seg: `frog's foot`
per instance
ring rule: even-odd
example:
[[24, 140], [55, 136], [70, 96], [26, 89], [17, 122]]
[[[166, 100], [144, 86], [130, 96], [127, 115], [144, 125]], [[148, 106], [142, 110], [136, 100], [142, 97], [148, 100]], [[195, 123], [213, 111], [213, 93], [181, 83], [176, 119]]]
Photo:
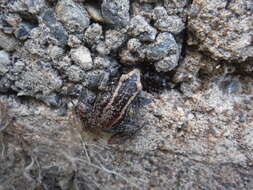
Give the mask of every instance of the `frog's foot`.
[[125, 125], [121, 125], [111, 131], [116, 132], [114, 135], [112, 135], [108, 141], [108, 144], [123, 144], [127, 139], [131, 138], [136, 135], [136, 134], [141, 128], [145, 126], [144, 123], [142, 126], [138, 126], [129, 124], [123, 124]]

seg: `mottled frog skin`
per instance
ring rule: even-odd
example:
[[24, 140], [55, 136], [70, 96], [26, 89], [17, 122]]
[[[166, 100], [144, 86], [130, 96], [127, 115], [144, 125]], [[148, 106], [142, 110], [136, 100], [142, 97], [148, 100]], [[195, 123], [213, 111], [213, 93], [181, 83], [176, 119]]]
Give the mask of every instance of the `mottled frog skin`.
[[114, 89], [115, 90], [109, 90], [103, 93], [99, 94], [93, 104], [93, 105], [88, 104], [85, 98], [80, 100], [78, 104], [78, 112], [84, 124], [84, 127], [91, 129], [98, 129], [103, 131], [115, 133], [115, 137], [122, 136], [130, 136], [136, 132], [140, 127], [130, 124], [120, 124], [124, 117], [127, 111], [130, 104], [131, 104], [142, 89], [140, 78], [140, 72], [138, 69], [134, 69], [134, 70], [128, 73], [121, 76], [118, 83]]

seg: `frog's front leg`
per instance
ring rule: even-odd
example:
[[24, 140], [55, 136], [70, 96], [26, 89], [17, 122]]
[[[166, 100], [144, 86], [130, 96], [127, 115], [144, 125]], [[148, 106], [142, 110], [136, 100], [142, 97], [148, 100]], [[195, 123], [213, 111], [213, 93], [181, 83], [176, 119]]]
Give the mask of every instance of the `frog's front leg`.
[[144, 127], [144, 124], [140, 126], [137, 125], [133, 123], [129, 123], [125, 124], [124, 123], [119, 125], [114, 128], [113, 128], [109, 131], [115, 134], [113, 135], [112, 135], [108, 141], [108, 144], [121, 144], [125, 142], [128, 139], [132, 137], [143, 127]]

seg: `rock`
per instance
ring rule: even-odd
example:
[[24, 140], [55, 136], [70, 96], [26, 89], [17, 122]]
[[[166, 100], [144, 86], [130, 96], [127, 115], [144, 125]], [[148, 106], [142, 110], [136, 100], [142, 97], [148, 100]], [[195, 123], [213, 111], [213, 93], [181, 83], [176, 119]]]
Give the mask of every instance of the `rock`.
[[80, 33], [84, 31], [89, 25], [90, 24], [90, 20], [87, 12], [77, 4], [71, 0], [59, 0], [56, 7], [56, 13], [57, 17], [63, 24], [68, 31], [72, 33], [74, 32], [78, 32]]
[[80, 46], [82, 42], [77, 36], [73, 35], [69, 35], [68, 38], [68, 46], [72, 48], [76, 48]]
[[101, 40], [103, 32], [102, 27], [102, 26], [96, 23], [94, 23], [90, 25], [85, 32], [84, 39], [89, 45], [93, 45], [98, 43], [99, 41], [100, 40]]
[[60, 47], [51, 45], [48, 47], [48, 55], [53, 59], [61, 57], [63, 54], [64, 56], [64, 49]]
[[12, 67], [11, 71], [13, 74], [14, 75], [18, 75], [23, 71], [25, 67], [25, 63], [23, 61], [19, 60], [18, 61], [14, 63], [13, 68]]
[[154, 5], [149, 3], [145, 3], [133, 2], [131, 7], [132, 8], [133, 16], [134, 17], [139, 15], [140, 16], [144, 17], [148, 23], [150, 23], [153, 17], [153, 13]]
[[205, 0], [200, 2], [193, 2], [189, 14], [189, 18], [188, 25], [190, 37], [188, 41], [188, 45], [197, 45], [200, 50], [205, 52], [211, 56], [214, 60], [218, 61], [223, 60], [236, 62], [238, 63], [243, 62], [248, 59], [252, 59], [253, 55], [252, 39], [253, 35], [252, 24], [252, 12], [246, 7], [247, 0], [239, 1], [241, 2], [235, 1], [228, 2], [220, 0], [216, 1], [215, 0], [209, 1]]
[[170, 32], [174, 34], [178, 34], [185, 28], [184, 24], [182, 20], [179, 16], [175, 15], [169, 16], [167, 13], [167, 12], [164, 7], [159, 6], [154, 9], [154, 17], [153, 15], [154, 22], [154, 26], [159, 30], [165, 32]]
[[60, 89], [62, 85], [62, 81], [55, 71], [48, 64], [45, 68], [46, 63], [45, 62], [43, 66], [38, 63], [34, 63], [30, 65], [26, 64], [26, 69], [21, 72], [18, 76], [18, 80], [15, 81], [13, 87], [12, 85], [12, 90], [16, 91], [18, 96], [32, 96], [39, 99], [43, 99], [43, 98]]
[[139, 62], [143, 62], [146, 56], [146, 49], [140, 41], [139, 39], [133, 38], [127, 42], [127, 49], [123, 49], [119, 54], [121, 63], [125, 64], [126, 65], [134, 65], [134, 64]]
[[128, 65], [132, 66], [136, 63], [139, 62], [143, 61], [142, 60], [139, 56], [134, 53], [133, 53], [126, 49], [125, 49], [121, 51], [119, 55], [120, 57], [120, 62], [128, 66], [130, 66]]
[[[41, 16], [42, 20], [49, 29], [50, 30], [50, 34], [55, 38], [60, 46], [65, 46], [67, 44], [68, 36], [67, 32], [66, 31], [61, 23], [57, 22], [55, 14], [53, 10], [52, 9], [48, 9], [44, 11]], [[42, 34], [45, 35], [47, 34]]]
[[15, 50], [16, 46], [17, 48], [18, 41], [13, 37], [9, 35], [4, 34], [0, 29], [0, 47], [7, 51], [11, 51]]
[[236, 77], [234, 77], [229, 75], [222, 79], [223, 80], [218, 81], [218, 85], [221, 91], [225, 94], [232, 95], [240, 94], [244, 91], [242, 91], [242, 86], [240, 80]]
[[85, 70], [90, 70], [92, 68], [93, 64], [90, 51], [89, 50], [89, 49], [83, 46], [81, 46], [75, 49], [71, 49], [70, 54], [70, 55], [72, 59], [75, 63], [76, 64], [80, 66], [80, 68], [84, 69]]
[[197, 78], [192, 78], [192, 79], [181, 83], [180, 88], [181, 92], [187, 97], [191, 97], [198, 91], [201, 86], [201, 84], [200, 80], [196, 79]]
[[79, 84], [64, 84], [66, 85], [62, 87], [62, 89], [61, 93], [66, 96], [67, 96], [78, 97], [76, 98], [80, 97], [83, 87], [83, 85]]
[[189, 0], [174, 0], [173, 2], [169, 0], [164, 0], [164, 4], [163, 4], [167, 11], [170, 11], [172, 9], [178, 9], [179, 11], [183, 8], [187, 6], [189, 4]]
[[110, 54], [111, 51], [110, 50], [106, 45], [105, 42], [102, 41], [97, 45], [96, 50], [98, 53], [98, 54], [102, 55], [106, 55]]
[[204, 62], [201, 54], [197, 52], [188, 50], [187, 49], [185, 59], [182, 60], [184, 61], [181, 61], [177, 70], [173, 77], [173, 82], [178, 83], [182, 82], [186, 82], [190, 80], [196, 80], [198, 73], [202, 66], [202, 65], [200, 64]]
[[69, 81], [75, 82], [79, 82], [84, 80], [85, 73], [84, 72], [81, 68], [75, 65], [71, 65], [71, 66], [67, 68], [65, 72], [67, 76]]
[[95, 57], [94, 60], [94, 68], [97, 69], [109, 68], [110, 64], [110, 61], [108, 57], [107, 57], [97, 56], [99, 57]]
[[53, 24], [49, 27], [43, 23], [38, 26], [31, 31], [30, 36], [24, 43], [25, 50], [31, 54], [42, 57], [46, 60], [50, 59], [50, 55], [48, 55], [48, 47], [51, 46], [58, 46], [62, 48], [66, 46], [68, 37], [65, 32], [66, 32], [63, 27], [62, 25], [57, 25], [60, 23]]
[[179, 54], [174, 54], [169, 56], [168, 56], [159, 61], [154, 64], [157, 71], [160, 72], [165, 72], [173, 70], [178, 64], [179, 56]]
[[46, 54], [47, 50], [46, 48], [47, 42], [47, 38], [42, 34], [46, 34], [44, 33], [40, 33], [40, 28], [36, 28], [31, 31], [31, 39], [27, 39], [24, 44], [25, 49], [32, 55], [38, 55], [42, 56]]
[[107, 23], [111, 24], [116, 27], [123, 27], [127, 25], [129, 21], [129, 8], [130, 10], [129, 0], [103, 0], [101, 7], [101, 9], [103, 17]]
[[109, 79], [109, 73], [108, 73], [103, 70], [95, 70], [88, 72], [86, 76], [85, 75], [85, 80], [88, 88], [92, 90], [104, 90]]
[[165, 33], [161, 33], [156, 37], [156, 41], [148, 46], [146, 54], [146, 58], [150, 60], [159, 60], [163, 58], [168, 55], [178, 54], [178, 46], [172, 34], [171, 34], [167, 32], [163, 32]]
[[184, 8], [188, 6], [192, 3], [188, 1], [190, 0], [176, 0], [172, 1], [168, 0], [164, 0], [163, 6], [164, 6], [166, 10], [169, 15], [177, 15], [181, 17], [185, 21], [186, 21], [188, 14], [188, 9], [186, 9]]
[[154, 41], [156, 37], [157, 32], [155, 28], [154, 28], [148, 24], [144, 17], [140, 16], [136, 16], [131, 19], [130, 24], [128, 30], [128, 34], [141, 40], [142, 41]]
[[24, 22], [20, 24], [19, 24], [17, 28], [14, 33], [15, 37], [20, 40], [25, 40], [29, 37], [30, 33], [30, 32], [35, 26], [29, 23]]
[[117, 74], [118, 72], [118, 70], [120, 66], [116, 60], [110, 57], [106, 56], [98, 56], [94, 58], [94, 67], [92, 68], [97, 69], [103, 69], [107, 72], [108, 72], [110, 76], [113, 76]]
[[96, 22], [104, 22], [104, 18], [103, 17], [100, 9], [99, 8], [99, 7], [92, 5], [89, 4], [85, 6], [86, 9], [91, 18], [92, 19]]
[[10, 63], [9, 55], [6, 51], [2, 50], [0, 52], [0, 76], [4, 75], [7, 71], [8, 73], [9, 68], [7, 67], [9, 66], [11, 62]]
[[40, 99], [45, 102], [48, 106], [57, 107], [59, 106], [60, 101], [60, 97], [57, 95], [59, 94], [54, 93], [50, 94], [51, 95], [41, 97]]
[[142, 44], [143, 43], [139, 42], [141, 41], [135, 38], [130, 39], [127, 43], [127, 48], [130, 52], [134, 52], [133, 53], [138, 51], [139, 48], [141, 48]]
[[28, 12], [32, 14], [37, 14], [46, 7], [46, 3], [45, 0], [18, 0], [20, 1], [15, 1], [14, 3], [10, 5], [10, 8], [15, 12], [19, 12], [24, 13]]
[[127, 39], [127, 36], [125, 31], [123, 30], [107, 30], [105, 34], [105, 44], [108, 49], [113, 51], [117, 51], [124, 43]]
[[1, 93], [5, 93], [9, 91], [11, 89], [12, 81], [11, 81], [5, 77], [1, 77], [3, 78], [0, 78], [0, 91]]

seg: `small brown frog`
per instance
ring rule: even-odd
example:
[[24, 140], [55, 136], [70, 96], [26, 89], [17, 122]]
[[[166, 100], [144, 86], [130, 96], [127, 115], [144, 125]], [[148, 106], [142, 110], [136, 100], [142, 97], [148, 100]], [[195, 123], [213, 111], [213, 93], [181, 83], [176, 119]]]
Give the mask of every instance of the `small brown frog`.
[[98, 95], [93, 103], [89, 104], [85, 97], [78, 102], [77, 110], [83, 122], [85, 127], [89, 129], [98, 129], [107, 132], [115, 133], [110, 139], [108, 143], [113, 145], [115, 141], [119, 141], [119, 138], [124, 139], [128, 137], [133, 135], [141, 127], [136, 125], [128, 124], [121, 124], [121, 122], [124, 118], [129, 106], [134, 100], [138, 94], [142, 89], [140, 78], [140, 72], [138, 69], [134, 69], [134, 70], [128, 73], [121, 76], [117, 85], [115, 89], [109, 90], [105, 92]]

